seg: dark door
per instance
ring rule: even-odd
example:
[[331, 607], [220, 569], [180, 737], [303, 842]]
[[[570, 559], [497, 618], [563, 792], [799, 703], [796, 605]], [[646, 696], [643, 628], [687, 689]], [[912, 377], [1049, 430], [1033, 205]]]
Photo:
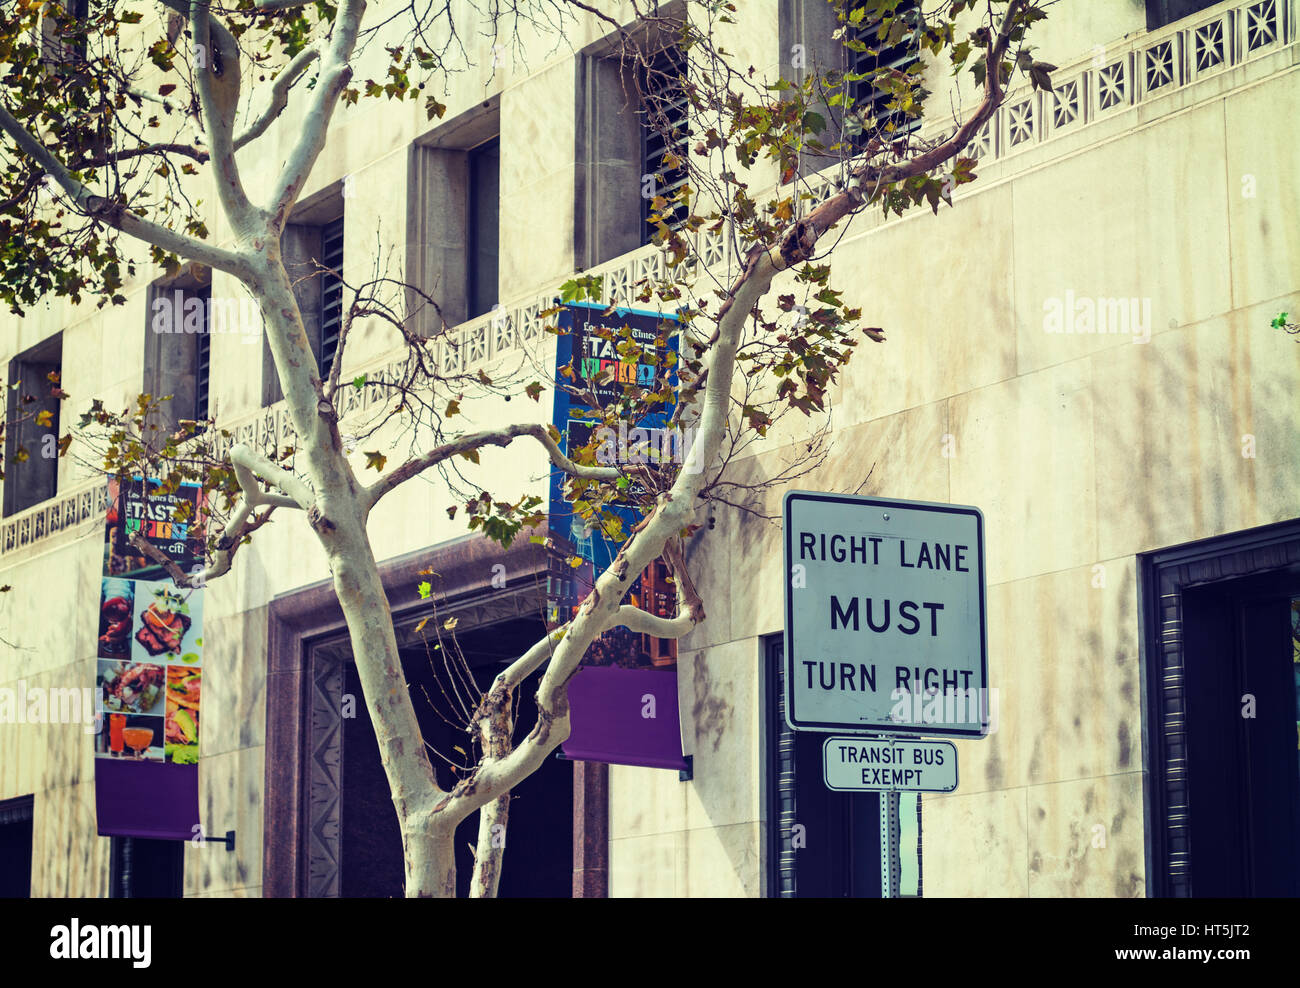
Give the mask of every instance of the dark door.
[[1266, 575], [1189, 589], [1185, 592], [1189, 826], [1192, 891], [1195, 896], [1300, 896], [1300, 757], [1298, 743], [1296, 613], [1300, 595], [1300, 576]]
[[0, 802], [0, 898], [26, 898], [30, 896], [33, 834], [33, 796], [24, 796], [16, 799]]
[[182, 898], [183, 894], [184, 841], [129, 837], [112, 837], [110, 851], [110, 898]]
[[791, 730], [784, 720], [783, 644], [779, 638], [770, 641], [767, 655], [769, 692], [769, 895], [776, 897], [881, 897], [880, 797], [873, 793], [832, 792], [825, 786], [822, 759], [826, 734]]
[[[400, 834], [386, 778], [353, 663], [345, 664], [345, 692], [356, 698], [355, 716], [343, 720], [340, 856], [340, 894], [345, 897], [401, 897], [405, 883]], [[512, 792], [499, 893], [499, 897], [569, 897], [572, 890], [573, 763], [551, 758]], [[429, 649], [411, 648], [402, 650], [403, 668], [439, 783], [445, 790], [455, 784], [449, 758], [463, 763], [470, 744], [456, 722], [470, 697], [469, 686], [454, 673], [455, 661], [445, 659], [432, 640]], [[486, 689], [504, 664], [521, 654], [545, 633], [541, 619], [516, 619], [460, 634], [458, 644], [469, 664], [478, 690]], [[478, 828], [477, 812], [461, 823], [455, 835], [458, 895], [468, 895]], [[516, 738], [526, 735], [536, 720], [535, 696], [540, 670], [517, 691]]]

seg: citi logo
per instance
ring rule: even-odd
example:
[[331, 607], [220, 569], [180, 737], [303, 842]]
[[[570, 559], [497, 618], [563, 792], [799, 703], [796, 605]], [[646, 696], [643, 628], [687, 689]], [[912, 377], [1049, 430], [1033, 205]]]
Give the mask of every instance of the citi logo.
[[151, 925], [82, 925], [75, 916], [67, 926], [57, 925], [51, 928], [50, 956], [55, 959], [131, 959], [135, 968], [148, 968], [151, 962]]

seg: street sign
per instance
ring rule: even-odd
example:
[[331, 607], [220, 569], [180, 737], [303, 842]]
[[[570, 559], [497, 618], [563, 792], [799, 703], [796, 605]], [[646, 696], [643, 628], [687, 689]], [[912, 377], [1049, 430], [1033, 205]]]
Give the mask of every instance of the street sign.
[[785, 655], [786, 717], [793, 730], [982, 737], [989, 731], [983, 519], [977, 507], [793, 491], [784, 498], [784, 532], [786, 627]]
[[853, 736], [831, 736], [824, 743], [824, 781], [829, 790], [840, 791], [954, 792], [958, 783], [957, 754], [955, 745], [949, 741], [920, 740]]

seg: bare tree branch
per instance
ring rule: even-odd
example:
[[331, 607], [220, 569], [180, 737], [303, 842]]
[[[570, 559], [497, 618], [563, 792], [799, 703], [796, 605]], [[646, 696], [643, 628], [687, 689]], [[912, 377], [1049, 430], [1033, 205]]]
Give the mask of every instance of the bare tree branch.
[[0, 127], [49, 174], [53, 176], [79, 210], [88, 216], [152, 245], [242, 278], [248, 273], [249, 267], [242, 255], [170, 229], [138, 216], [124, 205], [96, 194], [70, 174], [60, 162], [0, 104]]
[[352, 77], [352, 68], [349, 63], [355, 44], [365, 6], [363, 0], [342, 0], [335, 17], [331, 45], [321, 53], [322, 66], [313, 92], [314, 98], [302, 118], [304, 123], [300, 136], [281, 175], [276, 182], [268, 206], [272, 228], [277, 232], [281, 231], [324, 145], [327, 129], [342, 92]]
[[262, 135], [287, 106], [290, 92], [294, 84], [310, 64], [321, 56], [323, 41], [317, 41], [310, 44], [297, 54], [273, 81], [270, 87], [266, 105], [256, 119], [233, 142], [233, 150], [238, 150]]
[[210, 18], [209, 0], [164, 0], [176, 10], [188, 6], [194, 47], [205, 57], [195, 60], [198, 67], [197, 82], [201, 116], [212, 150], [211, 157], [217, 191], [227, 215], [236, 231], [246, 234], [258, 225], [256, 211], [248, 199], [240, 178], [234, 152], [233, 127], [239, 108], [241, 75], [238, 44], [226, 28]]
[[[265, 524], [276, 507], [310, 507], [310, 497], [304, 486], [242, 443], [232, 449], [231, 458], [242, 493], [218, 543], [212, 564], [198, 574], [186, 573], [164, 553], [136, 532], [128, 539], [135, 548], [162, 566], [179, 586], [197, 588], [229, 571], [236, 551], [246, 536]], [[262, 491], [258, 477], [308, 495], [306, 506], [294, 497]], [[264, 506], [268, 509], [260, 515], [254, 515], [255, 508]]]
[[544, 447], [555, 465], [572, 476], [596, 480], [616, 480], [622, 475], [618, 467], [587, 466], [577, 464], [565, 455], [545, 427], [539, 424], [520, 424], [498, 429], [468, 434], [438, 447], [408, 461], [369, 487], [364, 494], [368, 508], [401, 483], [452, 457], [488, 446], [506, 447], [517, 438], [528, 436], [535, 439]]

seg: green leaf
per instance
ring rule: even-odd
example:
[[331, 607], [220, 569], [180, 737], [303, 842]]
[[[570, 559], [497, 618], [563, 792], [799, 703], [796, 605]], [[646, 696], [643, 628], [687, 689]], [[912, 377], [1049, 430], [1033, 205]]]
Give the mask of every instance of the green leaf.
[[826, 122], [824, 117], [820, 114], [811, 111], [804, 114], [802, 121], [803, 129], [807, 132], [814, 133], [818, 133], [822, 131], [826, 128]]
[[352, 384], [359, 392], [367, 382], [367, 374], [361, 374], [353, 379]]
[[366, 469], [372, 468], [381, 473], [386, 463], [386, 456], [376, 451], [366, 451], [364, 454], [367, 460]]
[[430, 597], [431, 593], [431, 584], [427, 581], [422, 581], [417, 586], [417, 591], [422, 600]]

